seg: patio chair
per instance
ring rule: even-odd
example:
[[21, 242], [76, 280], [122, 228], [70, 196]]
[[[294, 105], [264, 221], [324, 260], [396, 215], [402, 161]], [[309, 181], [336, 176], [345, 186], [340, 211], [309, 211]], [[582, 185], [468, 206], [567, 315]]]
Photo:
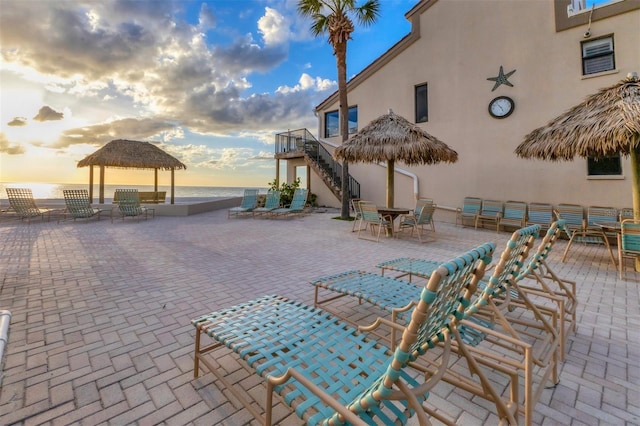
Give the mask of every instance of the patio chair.
[[528, 209], [526, 225], [540, 225], [542, 231], [546, 231], [551, 225], [554, 219], [554, 213], [552, 204], [542, 203], [534, 203], [528, 203]]
[[84, 219], [88, 222], [92, 217], [96, 217], [99, 221], [102, 210], [98, 208], [92, 207], [89, 198], [88, 190], [63, 190], [63, 194], [65, 201], [66, 209], [64, 214], [65, 218], [67, 214], [72, 217], [74, 221], [77, 219]]
[[525, 227], [527, 215], [527, 206], [525, 202], [517, 201], [507, 201], [504, 205], [504, 211], [499, 223], [499, 227], [504, 227], [508, 226], [517, 228], [521, 228]]
[[[452, 332], [456, 325], [456, 313], [464, 309], [460, 296], [467, 285], [473, 285], [482, 274], [484, 266], [480, 259], [491, 255], [493, 247], [487, 246], [483, 250], [471, 251], [448, 262], [436, 270], [425, 287], [416, 293], [414, 311], [395, 350], [391, 350], [365, 334], [379, 326], [376, 322], [362, 331], [339, 320], [328, 312], [277, 296], [268, 296], [200, 317], [190, 321], [196, 327], [194, 377], [198, 377], [200, 364], [205, 365], [261, 424], [269, 425], [278, 420], [273, 418], [273, 393], [277, 392], [306, 424], [404, 424], [414, 415], [420, 425], [430, 424], [429, 416], [447, 424], [454, 423], [426, 406], [427, 394], [439, 381], [449, 364]], [[240, 356], [253, 371], [266, 380], [266, 404], [250, 401], [246, 390], [236, 387], [214, 360], [220, 359], [215, 353], [206, 355], [225, 345]], [[439, 358], [438, 373], [432, 375], [420, 374], [419, 359], [437, 351]], [[206, 347], [200, 346], [203, 335], [211, 337], [214, 342]]]
[[[359, 203], [362, 216], [361, 223], [365, 225], [364, 228], [359, 227], [357, 237], [360, 239], [368, 239], [361, 236], [361, 232], [369, 228], [371, 234], [376, 237], [375, 241], [379, 242], [380, 235], [382, 230], [393, 226], [393, 221], [391, 217], [387, 216], [382, 216], [378, 211], [377, 207], [373, 202], [361, 201]], [[375, 233], [377, 228], [377, 234]]]
[[584, 217], [584, 209], [581, 205], [571, 204], [559, 204], [555, 212], [557, 218], [565, 221], [564, 231], [569, 240], [562, 257], [560, 261], [564, 263], [571, 247], [575, 241], [586, 243], [604, 243], [609, 253], [614, 269], [617, 264], [607, 237], [601, 228], [596, 229], [587, 227], [587, 222]]
[[403, 216], [399, 219], [398, 236], [406, 229], [411, 229], [411, 237], [415, 229], [420, 244], [422, 241], [422, 236], [424, 229], [425, 224], [430, 227], [431, 232], [435, 234], [435, 228], [433, 222], [433, 217], [435, 212], [436, 206], [432, 201], [418, 200], [418, 204], [412, 214]]
[[240, 206], [235, 207], [228, 209], [228, 219], [232, 216], [237, 216], [250, 213], [256, 208], [258, 201], [258, 189], [245, 189], [243, 197]]
[[476, 216], [475, 221], [475, 229], [477, 229], [479, 224], [483, 225], [484, 223], [488, 222], [492, 222], [496, 224], [496, 232], [500, 231], [499, 230], [501, 218], [502, 217], [503, 205], [502, 201], [492, 200], [484, 200], [480, 210]]
[[350, 201], [350, 208], [354, 215], [354, 219], [352, 229], [351, 233], [352, 232], [356, 232], [356, 225], [358, 228], [359, 229], [362, 223], [362, 214], [359, 203], [365, 200], [363, 200], [356, 198], [352, 198]]
[[640, 222], [636, 222], [632, 219], [626, 219], [621, 222], [621, 232], [618, 241], [619, 275], [620, 279], [626, 279], [625, 258], [633, 258], [634, 270], [637, 257], [640, 257]]
[[267, 193], [264, 206], [260, 207], [257, 207], [252, 210], [253, 215], [263, 215], [271, 212], [276, 209], [280, 207], [281, 192], [277, 190], [269, 190]]
[[619, 212], [619, 217], [618, 221], [621, 222], [625, 220], [626, 219], [634, 219], [634, 213], [633, 208], [621, 208]]
[[465, 197], [463, 201], [463, 208], [456, 208], [456, 226], [459, 222], [464, 227], [464, 220], [471, 220], [475, 225], [475, 220], [478, 213], [482, 205], [482, 201], [480, 198], [470, 197]]
[[117, 196], [118, 201], [118, 205], [111, 210], [111, 221], [113, 224], [114, 216], [119, 215], [122, 219], [124, 221], [126, 217], [136, 218], [138, 223], [141, 217], [147, 220], [150, 212], [153, 218], [155, 213], [154, 210], [140, 205], [138, 190], [136, 189], [116, 189], [114, 192], [114, 200]]
[[6, 188], [7, 195], [11, 210], [22, 220], [27, 219], [28, 223], [30, 223], [31, 219], [39, 217], [43, 222], [45, 218], [49, 220], [52, 209], [38, 208], [33, 197], [32, 189], [27, 188]]

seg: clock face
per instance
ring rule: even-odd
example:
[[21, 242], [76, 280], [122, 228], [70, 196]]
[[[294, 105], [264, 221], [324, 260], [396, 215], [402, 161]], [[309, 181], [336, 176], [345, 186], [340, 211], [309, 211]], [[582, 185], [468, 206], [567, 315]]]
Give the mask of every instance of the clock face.
[[492, 100], [489, 104], [488, 110], [491, 116], [495, 118], [505, 118], [509, 116], [513, 111], [515, 106], [514, 101], [510, 98], [506, 96], [501, 96]]

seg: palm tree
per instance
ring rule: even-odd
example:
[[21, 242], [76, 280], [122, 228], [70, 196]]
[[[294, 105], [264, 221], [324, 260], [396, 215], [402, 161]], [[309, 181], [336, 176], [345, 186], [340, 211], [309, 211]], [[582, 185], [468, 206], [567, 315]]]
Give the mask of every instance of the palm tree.
[[[379, 14], [380, 5], [379, 0], [368, 0], [361, 6], [356, 6], [356, 0], [300, 0], [298, 4], [298, 11], [302, 17], [309, 17], [313, 19], [311, 30], [315, 37], [328, 33], [328, 42], [333, 48], [333, 53], [336, 58], [338, 75], [339, 109], [339, 126], [343, 144], [348, 138], [348, 112], [349, 108], [347, 96], [347, 67], [346, 63], [347, 43], [354, 31], [354, 27], [351, 16], [355, 17], [356, 21], [362, 25], [367, 26], [375, 22]], [[343, 161], [341, 180], [341, 219], [349, 219], [349, 206], [348, 163]]]

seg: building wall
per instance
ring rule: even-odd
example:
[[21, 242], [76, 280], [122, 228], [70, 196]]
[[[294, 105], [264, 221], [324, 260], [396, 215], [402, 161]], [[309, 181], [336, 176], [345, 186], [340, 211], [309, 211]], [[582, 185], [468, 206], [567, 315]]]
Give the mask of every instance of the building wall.
[[[528, 133], [580, 102], [587, 96], [626, 77], [629, 72], [640, 71], [640, 8], [592, 22], [591, 39], [614, 33], [616, 70], [589, 77], [582, 76], [581, 45], [587, 24], [556, 32], [556, 13], [567, 6], [550, 0], [431, 0], [419, 2], [406, 16], [414, 20], [414, 31], [419, 31], [419, 38], [397, 54], [392, 50], [393, 57], [353, 78], [348, 96], [350, 106], [357, 105], [359, 129], [390, 109], [414, 123], [414, 85], [428, 83], [429, 121], [419, 125], [458, 152], [458, 163], [408, 167], [399, 162], [396, 166], [418, 175], [419, 196], [432, 198], [441, 206], [460, 207], [465, 196], [476, 196], [486, 199], [534, 201], [556, 204], [562, 202], [620, 207], [631, 206], [631, 191], [629, 159], [623, 158], [623, 176], [619, 178], [588, 178], [586, 159], [578, 158], [570, 162], [550, 162], [520, 159], [513, 152]], [[350, 172], [361, 184], [362, 197], [382, 203], [385, 198], [385, 169], [376, 165], [350, 163]], [[413, 180], [396, 173], [395, 198], [397, 207], [414, 205]], [[504, 119], [493, 119], [488, 112], [488, 103], [494, 98], [503, 95], [511, 97], [516, 105], [512, 115]], [[318, 107], [319, 129], [322, 136], [324, 112], [338, 109], [335, 97], [330, 98]], [[515, 70], [508, 80], [513, 86], [501, 85], [493, 91], [494, 82], [486, 79], [497, 76], [501, 65], [505, 73]], [[639, 7], [638, 0], [625, 0]], [[339, 137], [331, 140], [339, 143]]]

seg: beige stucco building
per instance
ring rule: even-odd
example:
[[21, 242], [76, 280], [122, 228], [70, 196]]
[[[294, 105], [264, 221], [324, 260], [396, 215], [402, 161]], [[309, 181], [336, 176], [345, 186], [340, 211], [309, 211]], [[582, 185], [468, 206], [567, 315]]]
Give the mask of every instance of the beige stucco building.
[[[465, 196], [503, 200], [625, 207], [632, 206], [628, 157], [614, 158], [604, 167], [603, 163], [592, 164], [590, 169], [587, 159], [577, 158], [571, 162], [549, 162], [520, 159], [513, 153], [526, 134], [580, 102], [587, 96], [624, 78], [631, 72], [640, 72], [640, 0], [617, 0], [587, 10], [582, 0], [421, 0], [405, 16], [412, 24], [411, 32], [349, 82], [350, 126], [354, 132], [390, 109], [422, 127], [457, 151], [459, 155], [458, 163], [410, 167], [396, 163], [395, 206], [414, 206], [416, 196], [433, 198], [443, 208], [439, 218], [454, 220], [445, 207], [460, 207]], [[348, 170], [360, 184], [360, 196], [384, 205], [386, 169], [374, 164], [351, 163]], [[319, 141], [330, 153], [341, 139], [337, 132], [338, 97], [337, 92], [317, 106]], [[309, 185], [321, 205], [340, 206], [340, 200], [310, 168]], [[287, 161], [290, 173], [305, 160], [291, 157]], [[490, 103], [498, 97], [508, 97], [491, 112]], [[507, 115], [497, 119], [490, 112]], [[512, 112], [507, 109], [510, 101], [514, 103]]]

